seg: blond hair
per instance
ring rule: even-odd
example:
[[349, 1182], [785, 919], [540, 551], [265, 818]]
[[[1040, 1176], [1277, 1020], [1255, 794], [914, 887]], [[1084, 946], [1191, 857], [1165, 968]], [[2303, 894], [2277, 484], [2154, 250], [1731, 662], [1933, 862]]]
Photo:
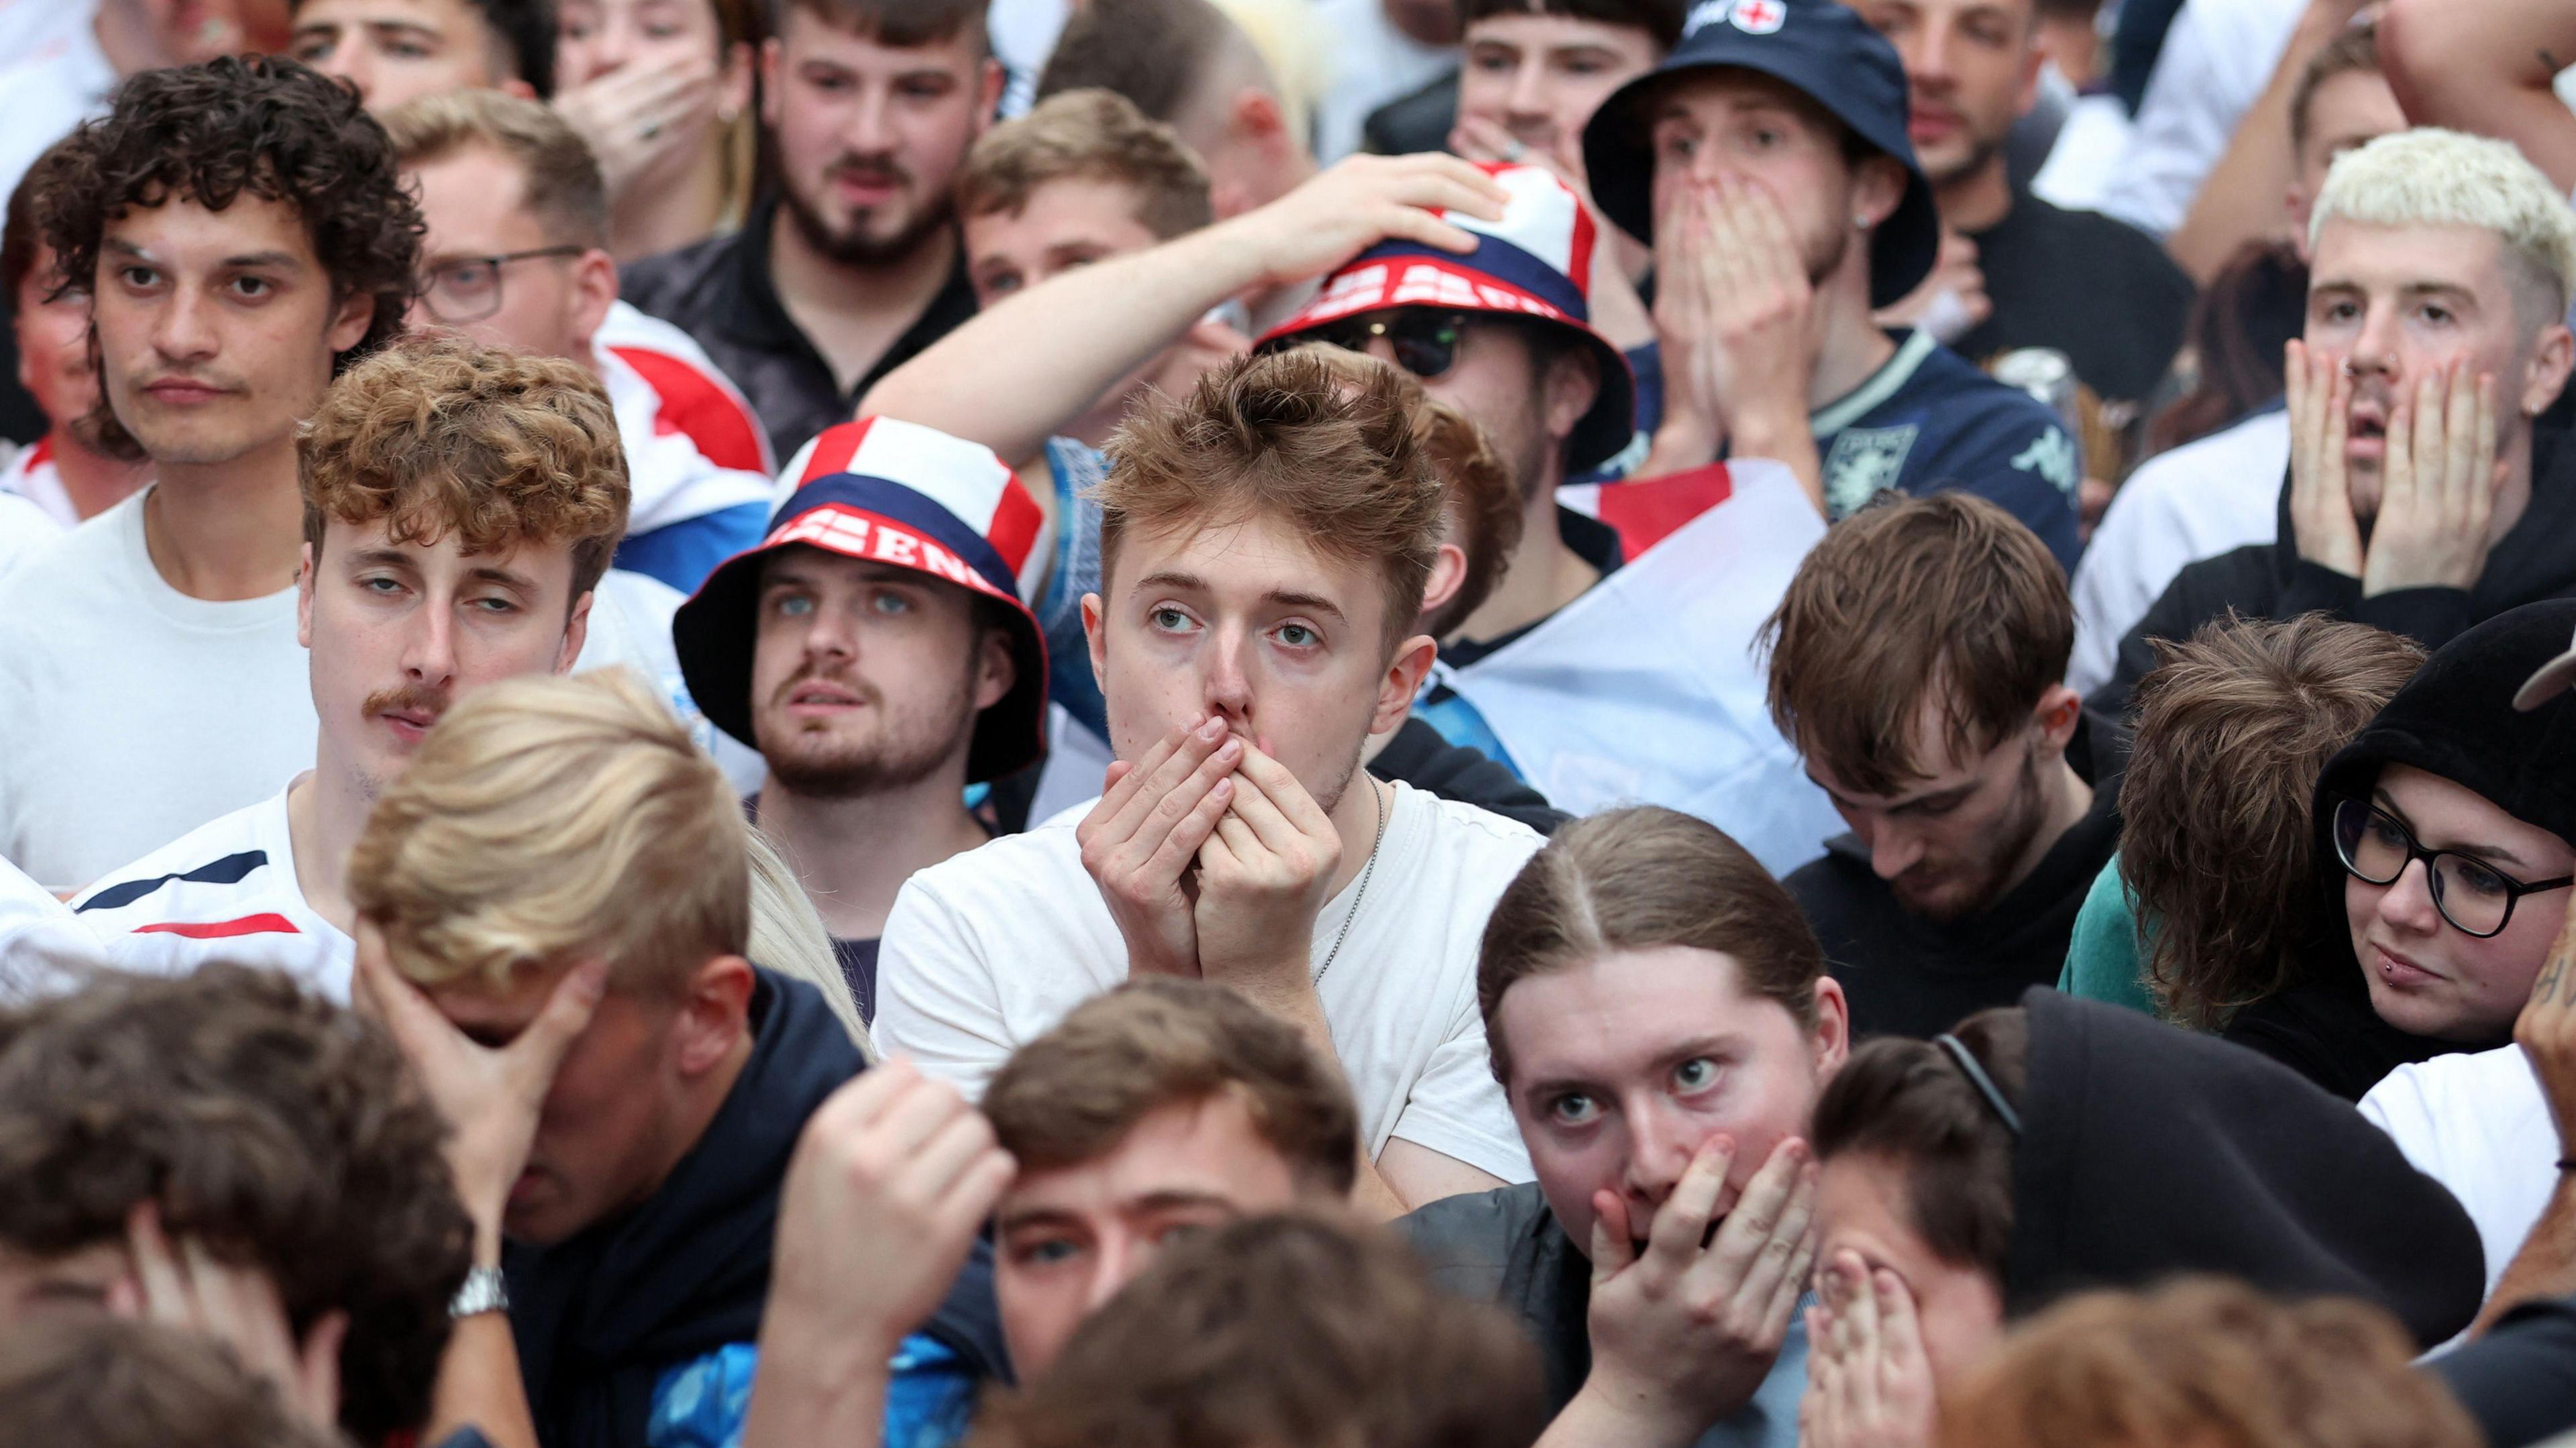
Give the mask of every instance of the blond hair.
[[1401, 375], [1384, 363], [1321, 358], [1311, 348], [1238, 357], [1204, 375], [1185, 402], [1157, 401], [1135, 410], [1109, 442], [1110, 472], [1093, 494], [1102, 507], [1102, 572], [1107, 579], [1126, 535], [1228, 525], [1258, 517], [1281, 519], [1318, 552], [1378, 571], [1387, 607], [1383, 645], [1389, 653], [1414, 632], [1443, 526], [1441, 485], [1416, 431]]
[[796, 876], [762, 831], [753, 826], [746, 830], [751, 916], [748, 954], [753, 961], [780, 974], [815, 986], [864, 1057], [873, 1064], [880, 1057], [832, 946], [828, 930]]
[[957, 211], [968, 218], [1003, 212], [1018, 215], [1041, 186], [1065, 179], [1095, 180], [1123, 186], [1134, 193], [1132, 216], [1162, 241], [1209, 224], [1213, 217], [1208, 172], [1171, 126], [1148, 119], [1125, 97], [1099, 87], [1052, 94], [1022, 116], [995, 126], [973, 145], [955, 183]]
[[2381, 136], [2334, 161], [2314, 208], [2308, 235], [2312, 251], [2330, 219], [2383, 227], [2467, 227], [2494, 233], [2506, 249], [2528, 333], [2563, 320], [2576, 289], [2576, 211], [2542, 172], [2509, 142], [2438, 128], [2419, 128]]
[[491, 90], [470, 88], [422, 97], [396, 108], [381, 118], [403, 169], [412, 169], [437, 162], [469, 147], [486, 146], [517, 165], [523, 173], [522, 204], [539, 219], [551, 244], [605, 247], [610, 233], [610, 201], [601, 168], [584, 139], [549, 105]]
[[460, 337], [413, 335], [398, 339], [335, 379], [295, 442], [306, 539], [318, 564], [328, 521], [360, 526], [385, 521], [396, 542], [433, 543], [453, 535], [468, 554], [504, 553], [522, 544], [570, 545], [574, 600], [596, 587], [626, 529], [631, 498], [626, 465], [610, 401], [596, 376], [575, 362], [480, 345]]
[[730, 784], [651, 689], [624, 668], [570, 677], [525, 677], [494, 683], [465, 696], [425, 738], [409, 765], [381, 796], [351, 857], [347, 891], [359, 914], [381, 925], [394, 967], [417, 984], [439, 985], [474, 976], [505, 990], [515, 972], [603, 956], [617, 988], [673, 994], [710, 958], [748, 952], [751, 916], [746, 821]]

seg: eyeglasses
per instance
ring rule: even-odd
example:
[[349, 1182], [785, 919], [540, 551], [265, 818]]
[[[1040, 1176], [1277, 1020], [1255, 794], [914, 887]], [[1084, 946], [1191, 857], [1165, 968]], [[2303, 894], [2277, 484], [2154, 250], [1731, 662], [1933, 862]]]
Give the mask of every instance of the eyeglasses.
[[433, 318], [452, 326], [481, 320], [499, 311], [503, 297], [502, 271], [511, 263], [532, 259], [578, 257], [588, 249], [577, 245], [560, 245], [492, 256], [455, 258], [437, 264], [426, 270], [420, 294]]
[[2517, 900], [2525, 895], [2576, 885], [2576, 875], [2528, 883], [2516, 881], [2475, 858], [2450, 851], [2423, 849], [2403, 823], [2390, 814], [2357, 798], [2338, 799], [2332, 820], [2335, 843], [2341, 863], [2349, 874], [2372, 885], [2393, 885], [2414, 861], [2426, 862], [2431, 897], [2444, 920], [2474, 938], [2490, 938], [2505, 929]]
[[1472, 318], [1464, 312], [1407, 309], [1396, 312], [1390, 319], [1371, 321], [1352, 319], [1327, 324], [1312, 331], [1313, 338], [1347, 350], [1366, 353], [1375, 338], [1387, 339], [1397, 364], [1417, 377], [1434, 380], [1447, 372], [1455, 363], [1457, 346]]

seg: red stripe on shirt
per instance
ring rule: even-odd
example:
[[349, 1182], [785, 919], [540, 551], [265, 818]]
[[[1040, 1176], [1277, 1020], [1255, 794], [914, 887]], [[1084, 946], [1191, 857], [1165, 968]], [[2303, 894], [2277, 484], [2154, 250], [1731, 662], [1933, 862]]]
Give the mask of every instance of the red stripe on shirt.
[[773, 473], [777, 467], [768, 454], [766, 437], [745, 402], [728, 387], [683, 358], [641, 347], [612, 345], [608, 349], [642, 376], [660, 398], [656, 425], [668, 425], [688, 435], [703, 456], [720, 467], [765, 474]]
[[158, 922], [137, 927], [133, 933], [168, 933], [198, 939], [225, 938], [266, 933], [296, 934], [301, 932], [290, 920], [277, 913], [261, 913], [225, 921], [209, 922]]

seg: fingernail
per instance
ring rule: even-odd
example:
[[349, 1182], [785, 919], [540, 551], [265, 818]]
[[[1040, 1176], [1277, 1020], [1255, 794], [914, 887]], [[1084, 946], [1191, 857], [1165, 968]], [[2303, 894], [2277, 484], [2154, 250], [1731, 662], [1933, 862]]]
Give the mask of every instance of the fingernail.
[[1211, 716], [1196, 730], [1203, 740], [1213, 742], [1222, 737], [1227, 730], [1222, 717]]
[[1216, 751], [1219, 758], [1230, 762], [1241, 754], [1241, 741], [1230, 739]]

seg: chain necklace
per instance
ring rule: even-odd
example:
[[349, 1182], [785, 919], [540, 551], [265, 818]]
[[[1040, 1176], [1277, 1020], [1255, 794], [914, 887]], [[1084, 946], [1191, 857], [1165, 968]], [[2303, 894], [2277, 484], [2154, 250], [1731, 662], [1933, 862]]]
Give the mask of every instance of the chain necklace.
[[1314, 977], [1317, 986], [1334, 962], [1352, 930], [1365, 897], [1387, 826], [1388, 816], [1386, 801], [1376, 782], [1363, 774], [1377, 808], [1377, 822], [1375, 836], [1355, 894], [1353, 906], [1324, 961]]

